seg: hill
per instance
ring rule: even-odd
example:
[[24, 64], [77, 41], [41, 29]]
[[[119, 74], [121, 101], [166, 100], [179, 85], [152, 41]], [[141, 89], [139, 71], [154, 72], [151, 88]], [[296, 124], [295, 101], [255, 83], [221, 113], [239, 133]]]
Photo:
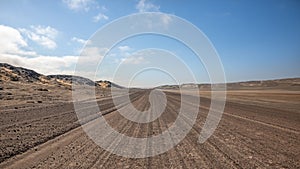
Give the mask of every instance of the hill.
[[[300, 78], [287, 78], [285, 79], [265, 80], [252, 81], [240, 82], [234, 82], [228, 83], [226, 84], [227, 90], [251, 90], [274, 89], [293, 90], [300, 90]], [[194, 89], [198, 87], [201, 90], [210, 90], [211, 88], [211, 84], [199, 84], [187, 83], [189, 84], [173, 85], [165, 85], [156, 87], [156, 88], [161, 89], [180, 89], [178, 88], [185, 89]]]
[[68, 85], [72, 85], [73, 83], [79, 85], [86, 85], [93, 86], [97, 84], [91, 80], [90, 79], [78, 76], [68, 75], [48, 75], [47, 77], [53, 80], [55, 80], [61, 83]]
[[30, 82], [34, 82], [46, 80], [49, 80], [49, 78], [32, 70], [20, 67], [16, 67], [5, 63], [0, 63], [0, 80], [5, 81], [13, 81]]
[[96, 81], [95, 83], [100, 86], [102, 86], [103, 83], [107, 85], [104, 86], [111, 87], [120, 88], [124, 88], [124, 87], [109, 81], [105, 80], [98, 80], [100, 81]]
[[[8, 82], [12, 82], [31, 83], [64, 86], [68, 87], [70, 89], [71, 85], [74, 83], [78, 85], [100, 86], [105, 86], [109, 88], [113, 87], [116, 88], [125, 88], [110, 81], [104, 80], [99, 80], [95, 82], [87, 78], [78, 76], [68, 75], [49, 75], [47, 76], [36, 72], [32, 70], [20, 67], [16, 67], [5, 63], [0, 63], [0, 81]], [[236, 82], [226, 83], [227, 90], [251, 90], [256, 89], [254, 90], [265, 89], [277, 89], [300, 90], [300, 78], [289, 78], [287, 79], [263, 80], [256, 81]], [[199, 84], [187, 83], [189, 84], [175, 85], [169, 85], [159, 86], [155, 88], [162, 89], [177, 89], [181, 88], [186, 89], [193, 89], [198, 87], [203, 90], [210, 90], [212, 84]]]
[[0, 63], [0, 81], [6, 82], [10, 82], [31, 83], [41, 84], [58, 85], [66, 86], [70, 87], [73, 84], [81, 85], [96, 86], [100, 86], [100, 83], [107, 83], [107, 87], [124, 88], [121, 86], [116, 84], [109, 81], [105, 81], [101, 80], [95, 82], [87, 78], [78, 76], [68, 75], [44, 75], [36, 72], [32, 70], [20, 67], [13, 66], [6, 63]]

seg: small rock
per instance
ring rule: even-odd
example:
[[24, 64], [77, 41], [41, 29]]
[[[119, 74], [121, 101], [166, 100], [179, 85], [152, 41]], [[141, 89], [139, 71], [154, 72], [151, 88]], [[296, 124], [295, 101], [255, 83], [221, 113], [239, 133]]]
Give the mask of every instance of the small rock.
[[48, 91], [48, 89], [42, 88], [40, 88], [36, 90], [40, 91]]

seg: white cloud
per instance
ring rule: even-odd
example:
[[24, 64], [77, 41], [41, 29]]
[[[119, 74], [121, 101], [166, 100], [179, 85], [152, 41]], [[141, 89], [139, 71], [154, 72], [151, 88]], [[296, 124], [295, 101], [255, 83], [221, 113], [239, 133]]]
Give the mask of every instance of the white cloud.
[[82, 10], [86, 12], [87, 12], [94, 6], [92, 5], [98, 4], [93, 0], [63, 0], [63, 4], [64, 2], [68, 7], [70, 9], [76, 11], [82, 11]]
[[168, 26], [172, 20], [172, 19], [169, 15], [165, 14], [162, 14], [160, 18], [164, 26], [164, 27], [168, 27]]
[[49, 49], [55, 49], [57, 47], [56, 42], [50, 39], [49, 37], [43, 36], [38, 35], [32, 32], [28, 34], [28, 38], [29, 38], [33, 41], [39, 44], [40, 45], [45, 47]]
[[55, 29], [49, 26], [45, 27], [47, 26], [40, 26], [42, 25], [32, 26], [34, 25], [30, 26], [35, 32], [37, 34], [46, 36], [53, 39], [56, 38], [56, 37], [58, 33], [59, 32]]
[[131, 27], [133, 29], [140, 29], [140, 27], [147, 27], [145, 28], [151, 30], [155, 31], [159, 31], [162, 29], [168, 30], [173, 21], [177, 21], [172, 19], [174, 18], [172, 15], [163, 13], [158, 13], [160, 14], [154, 13], [144, 13], [143, 17], [137, 18], [134, 16], [132, 16], [132, 18], [136, 18], [136, 22], [131, 24], [130, 28]]
[[[28, 44], [24, 38], [25, 34], [21, 34], [20, 30], [7, 26], [0, 25], [0, 62], [11, 64], [17, 66], [23, 67], [37, 71], [39, 73], [47, 75], [52, 74], [74, 74], [75, 67], [79, 65], [81, 69], [75, 73], [78, 75], [92, 79], [95, 77], [95, 72], [92, 70], [98, 65], [98, 61], [100, 61], [108, 50], [107, 48], [86, 47], [82, 53], [80, 58], [77, 56], [47, 56], [38, 54], [34, 51], [30, 50]], [[34, 33], [35, 35], [37, 31], [39, 34], [45, 34], [50, 32], [45, 29], [39, 32], [36, 29]], [[71, 38], [75, 40], [83, 42], [83, 40], [78, 38]]]
[[1, 25], [0, 26], [0, 37], [1, 35], [0, 41], [1, 45], [0, 47], [7, 47], [5, 48], [15, 49], [19, 47], [17, 46], [27, 46], [27, 44], [26, 42], [21, 35], [18, 30], [15, 29], [7, 26]]
[[26, 67], [24, 68], [32, 69], [38, 72], [39, 73], [47, 75], [52, 74], [73, 74], [74, 72], [74, 68], [77, 61], [77, 56], [61, 56], [63, 57], [55, 56], [44, 56], [30, 57], [20, 56], [16, 55], [2, 54], [0, 58], [0, 62], [11, 64], [15, 66]]
[[40, 45], [45, 47], [49, 49], [55, 49], [57, 46], [55, 39], [57, 37], [58, 33], [59, 32], [55, 29], [49, 26], [43, 26], [39, 25], [37, 26], [30, 26], [31, 29], [23, 29], [25, 28], [19, 29], [21, 32], [21, 33], [25, 34], [29, 39], [35, 42]]
[[0, 54], [8, 54], [27, 55], [32, 55], [32, 56], [36, 55], [36, 53], [32, 51], [27, 50], [23, 49], [28, 47], [28, 45], [27, 43], [18, 30], [8, 26], [0, 25]]
[[120, 46], [117, 48], [121, 51], [119, 52], [125, 52], [130, 50], [132, 49], [128, 46]]
[[159, 11], [160, 6], [155, 5], [150, 2], [145, 2], [148, 0], [140, 0], [136, 6], [136, 9], [140, 12], [148, 12], [152, 11], [156, 12], [154, 11]]
[[[45, 56], [37, 54], [36, 52], [28, 49], [29, 48], [27, 43], [22, 35], [19, 30], [8, 26], [0, 25], [0, 62], [6, 63], [31, 69], [43, 74], [65, 74], [63, 73], [71, 74], [74, 70], [75, 65], [77, 61], [77, 56]], [[49, 34], [54, 35], [52, 29], [46, 28], [48, 29], [39, 29], [35, 31], [41, 34]]]
[[104, 57], [104, 56], [108, 51], [108, 49], [106, 48], [100, 48], [92, 46], [88, 46], [90, 47], [85, 47], [82, 51], [79, 58], [78, 59], [77, 66], [76, 64], [77, 70], [76, 75], [80, 76], [87, 77], [93, 80], [95, 77], [95, 68], [97, 68], [101, 62]]
[[85, 62], [90, 62], [92, 63], [96, 61], [99, 61], [99, 59], [101, 60], [108, 51], [108, 49], [106, 48], [90, 47], [85, 47], [82, 51], [81, 56], [84, 56], [80, 58], [82, 58], [87, 61]]
[[83, 44], [85, 44], [89, 42], [89, 40], [86, 40], [75, 37], [74, 36], [71, 40], [78, 43]]
[[122, 64], [136, 64], [134, 65], [138, 64], [145, 63], [147, 62], [144, 57], [140, 56], [128, 56], [130, 57], [122, 58], [121, 60]]
[[107, 20], [110, 18], [102, 13], [99, 13], [99, 14], [93, 17], [93, 22], [98, 22], [102, 20]]

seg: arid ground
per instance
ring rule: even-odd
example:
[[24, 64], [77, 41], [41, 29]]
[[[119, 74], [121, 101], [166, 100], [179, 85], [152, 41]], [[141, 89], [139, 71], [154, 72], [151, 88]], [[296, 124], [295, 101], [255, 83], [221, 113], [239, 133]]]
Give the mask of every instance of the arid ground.
[[[199, 168], [299, 168], [300, 130], [300, 113], [299, 108], [300, 92], [276, 91], [233, 91], [228, 93], [228, 99], [223, 117], [213, 136], [202, 145], [196, 142], [207, 114], [210, 101], [206, 96], [201, 97], [201, 106], [198, 117], [197, 122], [186, 138], [170, 151], [155, 157], [140, 159], [129, 159], [112, 154], [100, 148], [87, 136], [78, 123], [74, 112], [72, 103], [66, 103], [48, 106], [41, 106], [37, 108], [28, 108], [13, 110], [1, 110], [1, 168], [88, 168], [92, 167], [99, 168]], [[166, 110], [160, 118], [149, 124], [141, 124], [130, 122], [114, 110], [104, 115], [109, 124], [120, 132], [136, 137], [144, 137], [160, 133], [173, 123], [177, 115], [181, 96], [176, 92], [167, 92], [168, 104]], [[149, 91], [139, 91], [135, 94], [133, 103], [138, 109], [143, 110], [147, 108]], [[104, 98], [99, 101], [100, 108], [103, 104], [108, 110], [114, 106], [109, 98]], [[93, 118], [84, 125], [93, 125]]]
[[[103, 149], [92, 141], [83, 130], [78, 121], [71, 98], [71, 89], [61, 84], [57, 86], [47, 84], [28, 83], [17, 81], [12, 82], [2, 79], [1, 83], [0, 138], [0, 168], [294, 168], [300, 168], [300, 100], [299, 79], [284, 80], [285, 85], [273, 85], [265, 86], [263, 82], [257, 83], [251, 82], [240, 85], [229, 84], [226, 104], [222, 119], [213, 135], [203, 144], [198, 143], [198, 137], [207, 115], [210, 104], [210, 91], [205, 88], [199, 92], [193, 88], [185, 89], [182, 93], [189, 96], [188, 104], [192, 106], [196, 104], [193, 98], [199, 95], [201, 96], [198, 117], [192, 129], [180, 143], [172, 149], [162, 154], [152, 157], [135, 159], [118, 156]], [[132, 137], [146, 137], [159, 134], [173, 124], [177, 116], [180, 106], [180, 92], [174, 87], [161, 87], [167, 98], [167, 107], [161, 116], [151, 123], [141, 124], [129, 121], [120, 114], [112, 102], [109, 92], [98, 90], [97, 99], [101, 112], [92, 112], [92, 108], [88, 106], [81, 108], [88, 113], [84, 126], [88, 128], [95, 128], [95, 114], [102, 114], [110, 125], [119, 132]], [[148, 100], [150, 89], [132, 89], [130, 96], [132, 104], [139, 110], [145, 110], [149, 108], [150, 104]], [[128, 105], [124, 104], [120, 109], [126, 109]], [[118, 144], [118, 141], [112, 141], [111, 144]]]

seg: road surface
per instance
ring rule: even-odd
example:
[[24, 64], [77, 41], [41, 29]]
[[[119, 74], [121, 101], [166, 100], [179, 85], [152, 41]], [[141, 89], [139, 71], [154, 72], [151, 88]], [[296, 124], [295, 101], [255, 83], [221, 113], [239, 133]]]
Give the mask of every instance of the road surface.
[[[162, 154], [152, 157], [135, 159], [118, 156], [103, 149], [92, 141], [83, 130], [79, 123], [72, 104], [62, 104], [48, 107], [19, 110], [1, 111], [1, 123], [0, 168], [300, 168], [300, 120], [299, 93], [290, 93], [283, 96], [271, 93], [269, 97], [276, 100], [268, 99], [270, 104], [260, 97], [254, 97], [245, 102], [242, 98], [230, 99], [226, 102], [225, 111], [216, 131], [204, 144], [198, 144], [198, 137], [207, 115], [211, 101], [209, 97], [201, 97], [199, 111], [196, 122], [186, 137], [174, 148]], [[128, 136], [140, 138], [160, 134], [171, 126], [177, 117], [180, 106], [180, 94], [176, 92], [166, 92], [167, 105], [165, 110], [159, 118], [150, 123], [142, 124], [131, 122], [122, 116], [114, 106], [110, 98], [99, 100], [99, 106], [106, 120], [115, 130]], [[146, 110], [150, 108], [149, 97], [150, 90], [139, 90], [131, 94], [131, 103], [139, 110]], [[83, 125], [87, 128], [95, 127], [95, 120], [100, 112], [94, 112], [88, 103], [82, 109], [88, 113]], [[284, 101], [290, 101], [297, 101], [293, 106], [287, 107]], [[198, 104], [192, 101], [195, 94], [189, 96], [191, 100], [187, 104], [191, 106]], [[121, 108], [126, 109], [129, 103], [125, 103]], [[110, 144], [119, 144], [117, 140]], [[276, 103], [277, 106], [269, 106]]]

